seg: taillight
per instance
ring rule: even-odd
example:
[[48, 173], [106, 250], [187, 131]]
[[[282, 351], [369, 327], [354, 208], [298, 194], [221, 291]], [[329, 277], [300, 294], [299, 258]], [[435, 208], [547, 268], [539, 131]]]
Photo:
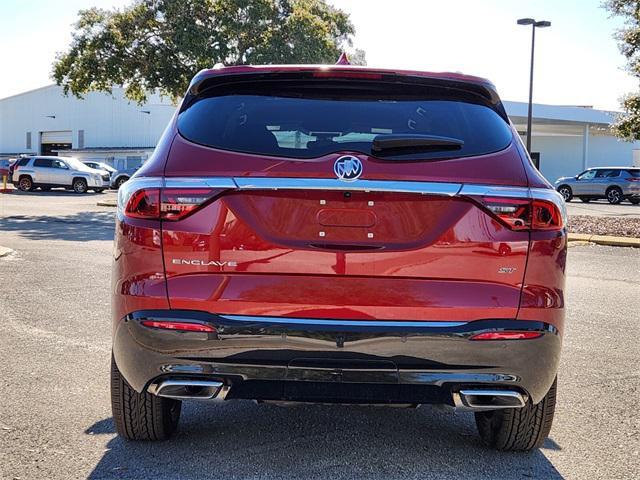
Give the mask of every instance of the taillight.
[[532, 212], [532, 221], [531, 230], [561, 230], [564, 226], [563, 217], [559, 208], [553, 202], [539, 199], [533, 199], [531, 204]]
[[150, 188], [148, 189], [142, 189], [135, 192], [130, 197], [125, 209], [125, 215], [132, 218], [155, 219], [159, 218], [160, 214], [160, 204], [159, 200], [160, 196], [160, 189], [154, 188]]
[[531, 225], [531, 219], [530, 200], [526, 199], [523, 200], [498, 197], [483, 197], [479, 199], [484, 206], [513, 230], [528, 230]]
[[146, 320], [141, 322], [145, 327], [170, 330], [194, 332], [217, 333], [217, 331], [215, 327], [209, 325], [198, 323], [188, 322], [168, 321]]
[[626, 178], [627, 181], [632, 182], [640, 182], [640, 177], [630, 177]]
[[485, 332], [474, 335], [469, 338], [470, 340], [477, 341], [506, 340], [515, 340], [532, 339], [541, 337], [543, 334], [542, 332], [528, 331], [495, 331], [493, 332]]
[[196, 189], [176, 189], [166, 188], [161, 190], [161, 196], [160, 213], [163, 220], [179, 220], [193, 212], [221, 191], [218, 189], [210, 189], [206, 188]]
[[531, 230], [536, 231], [561, 230], [564, 226], [564, 222], [562, 213], [559, 206], [551, 201], [539, 199], [522, 199], [503, 197], [476, 197], [476, 200], [507, 226], [511, 229], [517, 231]]
[[167, 220], [174, 221], [180, 220], [192, 213], [218, 194], [222, 189], [200, 188], [143, 188], [133, 193], [129, 199], [123, 213], [128, 217], [137, 218]]

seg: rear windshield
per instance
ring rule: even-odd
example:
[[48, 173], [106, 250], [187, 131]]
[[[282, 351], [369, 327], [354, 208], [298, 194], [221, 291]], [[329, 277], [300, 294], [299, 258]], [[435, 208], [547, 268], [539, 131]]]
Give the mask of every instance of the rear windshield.
[[640, 177], [640, 170], [628, 170], [627, 172], [633, 177]]
[[312, 158], [340, 151], [354, 151], [372, 155], [372, 140], [389, 135], [422, 135], [446, 137], [465, 142], [453, 152], [449, 149], [408, 149], [384, 155], [384, 159], [410, 160], [423, 160], [486, 154], [507, 148], [512, 139], [512, 133], [506, 121], [480, 97], [466, 92], [414, 86], [334, 86], [316, 85], [313, 89], [308, 85], [255, 85], [212, 89], [183, 107], [178, 119], [178, 130], [185, 138], [196, 143], [221, 149], [275, 156], [299, 158]]

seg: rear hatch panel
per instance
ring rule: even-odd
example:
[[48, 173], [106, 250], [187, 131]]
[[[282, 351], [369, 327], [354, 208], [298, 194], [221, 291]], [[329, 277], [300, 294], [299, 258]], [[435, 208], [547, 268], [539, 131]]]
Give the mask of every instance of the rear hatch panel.
[[[313, 101], [298, 109], [295, 100], [307, 96], [296, 85], [290, 98], [280, 86], [273, 95], [260, 86], [245, 86], [237, 90], [227, 85], [222, 93], [206, 92], [203, 97], [219, 100], [220, 118], [215, 118], [204, 100], [187, 99], [178, 120], [178, 130], [166, 164], [165, 179], [173, 184], [207, 178], [233, 178], [235, 188], [230, 188], [183, 220], [162, 223], [163, 250], [171, 308], [200, 310], [221, 314], [314, 318], [455, 321], [516, 317], [529, 245], [529, 232], [511, 230], [472, 199], [458, 194], [465, 183], [527, 187], [527, 178], [508, 123], [501, 116], [501, 108], [471, 92], [426, 89], [426, 101], [416, 105], [416, 90], [408, 98], [383, 99], [384, 106], [361, 85], [344, 95], [350, 102], [372, 101], [371, 122], [365, 113], [349, 117], [351, 109], [326, 104], [342, 102], [334, 83], [326, 93], [311, 93]], [[466, 150], [459, 152], [412, 152], [392, 158], [377, 157], [362, 151], [375, 136], [387, 132], [426, 131], [430, 128], [440, 135], [464, 137]], [[344, 155], [356, 156], [362, 164], [361, 178], [353, 183], [337, 180], [333, 164]], [[493, 138], [476, 138], [485, 129], [485, 137], [493, 135], [493, 129], [507, 128]], [[282, 112], [273, 106], [268, 95], [277, 96]], [[445, 107], [449, 99], [457, 116], [450, 117]], [[426, 116], [435, 111], [433, 119], [413, 118]], [[502, 122], [487, 126], [476, 122]]]

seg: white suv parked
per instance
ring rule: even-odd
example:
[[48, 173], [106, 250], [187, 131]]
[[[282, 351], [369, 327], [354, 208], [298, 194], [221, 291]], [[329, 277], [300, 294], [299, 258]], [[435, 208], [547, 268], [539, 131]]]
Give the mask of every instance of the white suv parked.
[[90, 168], [75, 158], [51, 156], [37, 156], [20, 159], [17, 163], [12, 176], [12, 183], [23, 191], [30, 191], [37, 187], [47, 190], [53, 187], [62, 187], [73, 190], [77, 193], [86, 193], [90, 188], [99, 193], [109, 187], [110, 175], [107, 171]]

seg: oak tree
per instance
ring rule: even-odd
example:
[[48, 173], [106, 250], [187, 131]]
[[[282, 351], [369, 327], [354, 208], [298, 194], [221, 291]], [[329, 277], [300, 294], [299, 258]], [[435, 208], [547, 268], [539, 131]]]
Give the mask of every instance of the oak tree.
[[[79, 97], [91, 91], [111, 92], [112, 85], [124, 86], [126, 97], [138, 102], [146, 101], [146, 92], [157, 90], [175, 100], [183, 95], [192, 77], [200, 70], [221, 63], [228, 65], [251, 64], [334, 63], [343, 49], [351, 44], [354, 27], [346, 13], [329, 5], [323, 0], [137, 0], [126, 8], [109, 10], [92, 8], [80, 11], [70, 46], [66, 52], [59, 53], [53, 67], [53, 78], [65, 91]], [[363, 52], [359, 52], [361, 64], [364, 60]]]
[[[607, 0], [603, 5], [614, 15], [623, 17], [626, 25], [616, 33], [621, 53], [627, 58], [627, 71], [636, 78], [640, 79], [640, 0]], [[618, 116], [613, 126], [614, 133], [622, 139], [631, 141], [640, 140], [640, 92], [626, 94], [622, 99], [622, 105], [624, 112]]]

